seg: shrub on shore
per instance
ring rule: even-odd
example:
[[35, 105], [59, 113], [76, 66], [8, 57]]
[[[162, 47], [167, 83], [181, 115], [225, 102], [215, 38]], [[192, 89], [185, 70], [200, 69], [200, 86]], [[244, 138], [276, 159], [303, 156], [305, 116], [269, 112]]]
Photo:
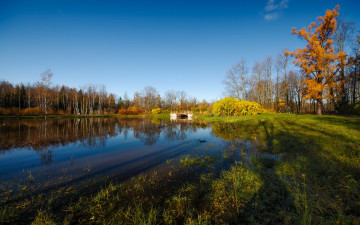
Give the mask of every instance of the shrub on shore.
[[239, 100], [235, 98], [231, 97], [227, 97], [214, 103], [213, 106], [212, 112], [215, 116], [222, 117], [235, 116], [254, 115], [258, 114], [261, 110], [261, 106], [257, 103], [243, 100]]

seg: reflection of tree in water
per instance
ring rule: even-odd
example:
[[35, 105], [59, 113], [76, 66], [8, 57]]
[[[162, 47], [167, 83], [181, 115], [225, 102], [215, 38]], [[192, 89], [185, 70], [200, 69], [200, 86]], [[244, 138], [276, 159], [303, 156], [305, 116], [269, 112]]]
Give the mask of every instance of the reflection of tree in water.
[[[204, 124], [198, 123], [166, 123], [160, 120], [143, 119], [99, 118], [78, 118], [76, 119], [49, 119], [45, 120], [41, 119], [23, 120], [5, 120], [1, 122], [0, 131], [0, 150], [7, 150], [15, 148], [27, 148], [39, 151], [56, 148], [60, 146], [65, 146], [72, 143], [75, 144], [77, 143], [86, 148], [105, 148], [107, 139], [121, 134], [126, 138], [132, 130], [134, 137], [144, 142], [145, 145], [151, 145], [156, 144], [162, 131], [166, 140], [170, 141], [175, 140], [184, 140], [189, 132], [196, 132], [199, 126], [204, 127]], [[46, 161], [52, 162], [47, 160], [48, 156], [41, 156]]]
[[106, 139], [116, 135], [115, 129], [116, 125], [115, 120], [110, 118], [91, 118], [87, 119], [67, 119], [27, 120], [12, 120], [2, 121], [2, 126], [0, 126], [0, 150], [6, 150], [14, 148], [31, 148], [37, 151], [43, 150], [52, 147], [65, 146], [71, 143], [75, 143], [80, 142], [83, 146], [90, 147], [104, 147]]
[[163, 133], [164, 138], [169, 141], [180, 140], [186, 140], [188, 133], [195, 133], [198, 128], [198, 124], [186, 123], [164, 123], [160, 121], [156, 120], [143, 120], [133, 127], [134, 137], [143, 141], [145, 145], [152, 145], [156, 143], [160, 137], [160, 134]]
[[140, 119], [136, 118], [130, 119], [122, 119], [118, 118], [118, 128], [119, 134], [122, 134], [126, 138], [131, 129], [135, 138], [140, 140], [146, 145], [152, 146], [159, 140], [161, 133], [165, 139], [169, 141], [182, 140], [186, 140], [188, 133], [195, 133], [199, 127], [204, 128], [208, 126], [207, 124], [199, 122], [191, 122], [193, 123], [185, 122], [181, 122], [171, 123], [165, 122], [159, 119]]
[[183, 124], [173, 123], [169, 123], [171, 124], [167, 124], [167, 125], [164, 129], [164, 135], [165, 139], [170, 141], [181, 140], [185, 140], [187, 136], [186, 131], [189, 130], [185, 128], [187, 127], [187, 128], [191, 127], [189, 125], [184, 123]]
[[257, 135], [258, 136], [257, 127], [252, 126], [248, 126], [244, 124], [236, 123], [213, 123], [212, 127], [212, 131], [213, 133], [216, 137], [220, 137], [226, 140], [235, 140], [239, 138], [247, 140], [251, 140], [256, 139]]
[[186, 122], [186, 119], [184, 122], [177, 120], [176, 122], [168, 123], [166, 125], [163, 132], [164, 134], [165, 139], [170, 141], [179, 140], [185, 140], [189, 134], [194, 133], [196, 133], [199, 128], [203, 129], [209, 126], [209, 125], [203, 122], [197, 122], [191, 121], [191, 124], [190, 122]]
[[164, 136], [167, 140], [172, 141], [176, 140], [181, 139], [177, 128], [175, 124], [170, 124], [164, 128]]
[[159, 138], [161, 131], [162, 125], [160, 124], [154, 123], [153, 124], [151, 120], [144, 120], [140, 122], [135, 126], [133, 128], [134, 137], [143, 141], [145, 145], [149, 145], [150, 146], [156, 143]]
[[217, 137], [219, 137], [225, 140], [226, 152], [230, 159], [234, 159], [236, 155], [240, 152], [241, 154], [241, 158], [249, 159], [252, 155], [258, 154], [259, 147], [261, 147], [263, 143], [260, 137], [261, 133], [258, 129], [258, 126], [247, 126], [246, 124], [236, 123], [212, 123], [212, 133]]
[[42, 150], [40, 153], [41, 157], [40, 158], [41, 164], [46, 166], [50, 166], [53, 161], [52, 152], [51, 150]]

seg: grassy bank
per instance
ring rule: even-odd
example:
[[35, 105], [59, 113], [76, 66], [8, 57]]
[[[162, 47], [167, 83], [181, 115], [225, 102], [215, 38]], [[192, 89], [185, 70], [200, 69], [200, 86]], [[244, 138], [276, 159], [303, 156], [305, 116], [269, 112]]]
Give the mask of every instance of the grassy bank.
[[[194, 158], [186, 155], [170, 166], [168, 172], [161, 174], [155, 173], [139, 175], [124, 183], [107, 185], [94, 195], [88, 196], [80, 196], [66, 205], [61, 205], [52, 198], [42, 199], [38, 196], [17, 202], [5, 204], [0, 213], [0, 223], [10, 223], [33, 221], [34, 224], [212, 224], [360, 224], [360, 119], [331, 116], [276, 114], [264, 114], [256, 116], [223, 118], [211, 117], [199, 117], [197, 118], [213, 123], [213, 134], [231, 143], [228, 149], [224, 149], [221, 157], [211, 158], [205, 155]], [[240, 152], [245, 159], [247, 154], [253, 154], [250, 160], [242, 160], [232, 161], [231, 167], [218, 173], [211, 170], [216, 162], [221, 163], [229, 161], [233, 152]], [[26, 214], [27, 210], [36, 205], [38, 209], [34, 213]], [[247, 147], [241, 143], [250, 143], [255, 149]], [[208, 169], [198, 172], [202, 166]], [[27, 215], [26, 219], [21, 215]]]

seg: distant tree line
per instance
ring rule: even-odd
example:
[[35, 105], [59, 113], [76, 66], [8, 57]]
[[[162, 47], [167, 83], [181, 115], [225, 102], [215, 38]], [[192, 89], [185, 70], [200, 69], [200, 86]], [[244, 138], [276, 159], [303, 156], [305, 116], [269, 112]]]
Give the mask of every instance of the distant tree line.
[[191, 110], [197, 112], [206, 111], [210, 104], [204, 100], [201, 102], [194, 98], [187, 96], [185, 91], [168, 90], [162, 98], [154, 87], [145, 87], [141, 92], [135, 92], [131, 100], [126, 93], [121, 98], [112, 93], [107, 93], [106, 89], [104, 85], [89, 85], [80, 89], [72, 88], [62, 85], [51, 86], [51, 79], [53, 74], [50, 70], [46, 70], [41, 76], [41, 81], [31, 84], [18, 84], [14, 85], [6, 81], [0, 81], [0, 114], [5, 115], [42, 115], [55, 114], [94, 115], [112, 114], [116, 113], [120, 110], [125, 110], [145, 112], [150, 112], [154, 109], [159, 108], [170, 111]]
[[[225, 95], [229, 97], [234, 97], [238, 99], [258, 102], [266, 109], [277, 112], [302, 113], [313, 113], [322, 114], [322, 112], [333, 113], [360, 113], [360, 35], [355, 35], [355, 24], [344, 20], [339, 14], [339, 6], [332, 10], [328, 10], [324, 17], [318, 17], [316, 22], [311, 23], [309, 27], [298, 30], [294, 28], [291, 32], [306, 42], [306, 47], [293, 51], [283, 50], [277, 57], [267, 56], [261, 61], [256, 61], [250, 72], [246, 59], [242, 59], [229, 69], [224, 79]], [[292, 63], [300, 69], [295, 68]]]

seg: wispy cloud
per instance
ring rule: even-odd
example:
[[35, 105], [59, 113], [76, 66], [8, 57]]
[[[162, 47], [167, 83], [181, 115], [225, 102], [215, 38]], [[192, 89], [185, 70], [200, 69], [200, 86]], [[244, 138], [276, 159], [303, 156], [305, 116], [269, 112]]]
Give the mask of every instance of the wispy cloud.
[[264, 15], [265, 20], [276, 20], [278, 17], [279, 16], [278, 13], [268, 13]]
[[278, 1], [274, 0], [268, 0], [264, 9], [265, 12], [264, 17], [265, 20], [276, 20], [279, 16], [280, 15], [282, 10], [286, 8], [288, 8], [288, 4], [289, 0], [282, 0]]
[[278, 6], [274, 4], [275, 2], [275, 0], [268, 0], [268, 1], [265, 7], [265, 11], [270, 11], [274, 10], [278, 8]]

